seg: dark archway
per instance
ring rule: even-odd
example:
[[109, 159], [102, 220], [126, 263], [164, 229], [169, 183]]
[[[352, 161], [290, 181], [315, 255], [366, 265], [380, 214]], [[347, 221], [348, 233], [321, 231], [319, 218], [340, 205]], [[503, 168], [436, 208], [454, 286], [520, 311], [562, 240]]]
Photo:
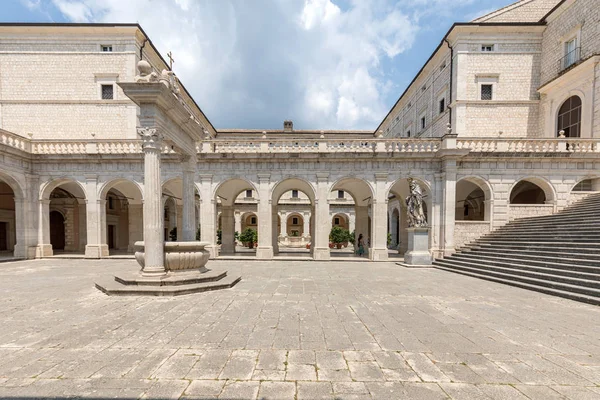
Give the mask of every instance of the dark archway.
[[523, 180], [517, 183], [511, 192], [510, 197], [510, 204], [545, 204], [546, 200], [546, 195], [544, 191], [541, 187], [536, 184], [532, 182]]
[[58, 211], [51, 211], [49, 216], [50, 222], [50, 242], [54, 250], [65, 250], [65, 219], [63, 215]]

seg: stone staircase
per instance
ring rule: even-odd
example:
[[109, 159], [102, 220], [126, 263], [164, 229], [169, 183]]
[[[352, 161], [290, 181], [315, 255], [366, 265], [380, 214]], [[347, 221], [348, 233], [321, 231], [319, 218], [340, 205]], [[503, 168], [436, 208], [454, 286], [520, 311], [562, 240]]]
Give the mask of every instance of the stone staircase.
[[467, 245], [451, 256], [435, 260], [433, 264], [437, 268], [478, 278], [506, 284], [593, 304], [600, 305], [600, 192], [588, 196], [557, 213], [552, 215], [524, 218], [515, 220]]

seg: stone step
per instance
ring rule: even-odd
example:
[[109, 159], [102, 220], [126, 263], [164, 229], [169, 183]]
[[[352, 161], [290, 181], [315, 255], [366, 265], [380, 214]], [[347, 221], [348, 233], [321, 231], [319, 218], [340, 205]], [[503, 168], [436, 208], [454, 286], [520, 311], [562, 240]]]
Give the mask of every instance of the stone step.
[[574, 214], [564, 214], [560, 211], [559, 213], [540, 216], [528, 217], [519, 218], [515, 220], [521, 223], [530, 223], [552, 221], [566, 221], [585, 220], [591, 217], [597, 217], [599, 214], [592, 212], [585, 212]]
[[575, 246], [565, 247], [555, 243], [541, 243], [530, 245], [531, 244], [515, 243], [511, 243], [507, 244], [490, 242], [491, 243], [472, 243], [464, 247], [467, 248], [479, 249], [478, 248], [510, 251], [511, 250], [517, 251], [526, 250], [536, 252], [543, 252], [543, 254], [549, 254], [556, 253], [560, 255], [564, 252], [572, 253], [573, 250], [577, 250], [577, 252], [582, 252], [582, 254], [589, 254], [596, 255], [600, 254], [600, 246], [595, 247]]
[[[600, 302], [600, 288], [580, 285], [574, 278], [565, 278], [549, 274], [531, 273], [525, 273], [522, 271], [507, 270], [501, 271], [496, 271], [497, 267], [490, 268], [480, 264], [471, 263], [467, 265], [453, 261], [437, 260], [432, 263], [437, 266], [440, 265], [450, 269], [460, 270], [494, 277], [539, 286], [543, 286], [558, 290], [582, 294], [588, 296], [597, 297]], [[592, 283], [597, 285], [597, 281]], [[534, 274], [535, 277], [530, 276]]]
[[161, 279], [143, 277], [139, 273], [123, 274], [114, 277], [115, 281], [124, 285], [151, 286], [174, 286], [207, 282], [212, 282], [220, 280], [227, 276], [227, 271], [221, 270], [208, 270], [207, 272], [201, 273], [176, 273], [168, 275]]
[[[598, 225], [591, 224], [582, 226], [577, 224], [553, 225], [549, 224], [542, 227], [546, 231], [550, 231], [562, 233], [563, 232], [570, 233], [568, 232], [592, 233], [590, 234], [598, 233]], [[491, 233], [520, 232], [539, 232], [541, 227], [530, 226], [526, 225], [522, 226], [516, 226], [509, 224], [496, 230]]]
[[559, 237], [559, 241], [557, 237], [542, 238], [538, 237], [527, 237], [523, 238], [518, 236], [512, 237], [489, 237], [485, 236], [476, 240], [475, 243], [488, 243], [493, 242], [506, 244], [510, 243], [519, 244], [527, 243], [532, 244], [545, 244], [554, 243], [558, 244], [565, 243], [569, 243], [569, 245], [578, 246], [586, 245], [592, 248], [596, 245], [600, 246], [600, 241], [597, 239], [587, 239], [572, 237], [574, 238]]
[[98, 289], [108, 295], [121, 296], [139, 295], [152, 296], [175, 296], [231, 288], [242, 279], [238, 276], [226, 276], [218, 281], [197, 283], [180, 285], [158, 286], [140, 285], [124, 285], [114, 280], [98, 281], [95, 285]]
[[497, 249], [494, 251], [480, 248], [473, 250], [469, 249], [455, 253], [456, 254], [475, 254], [485, 256], [502, 258], [507, 257], [522, 260], [547, 263], [545, 262], [571, 265], [575, 268], [582, 268], [581, 271], [585, 271], [587, 267], [600, 267], [600, 254], [596, 255], [572, 253], [567, 253], [557, 252], [557, 255], [553, 256], [549, 256], [547, 252], [534, 252], [527, 250], [522, 250], [512, 251], [509, 249]]
[[578, 220], [567, 219], [560, 221], [555, 220], [551, 221], [541, 222], [523, 222], [519, 220], [514, 220], [503, 226], [502, 228], [509, 227], [536, 227], [534, 228], [542, 227], [540, 228], [551, 226], [563, 227], [564, 226], [578, 226], [580, 225], [588, 227], [595, 224], [597, 226], [600, 222], [600, 218], [587, 217], [589, 218], [582, 218]]
[[471, 272], [449, 268], [439, 265], [435, 265], [435, 261], [434, 263], [435, 267], [442, 270], [467, 276], [499, 283], [539, 292], [572, 300], [596, 305], [600, 305], [600, 298], [571, 292], [567, 290], [556, 289], [524, 282], [516, 281], [499, 277], [486, 275], [475, 272]]
[[600, 265], [587, 267], [565, 263], [551, 262], [543, 262], [528, 260], [525, 262], [519, 258], [513, 258], [481, 255], [477, 253], [456, 253], [449, 257], [444, 258], [444, 260], [454, 260], [488, 265], [544, 273], [574, 278], [586, 279], [592, 281], [596, 281], [596, 285], [600, 287]]

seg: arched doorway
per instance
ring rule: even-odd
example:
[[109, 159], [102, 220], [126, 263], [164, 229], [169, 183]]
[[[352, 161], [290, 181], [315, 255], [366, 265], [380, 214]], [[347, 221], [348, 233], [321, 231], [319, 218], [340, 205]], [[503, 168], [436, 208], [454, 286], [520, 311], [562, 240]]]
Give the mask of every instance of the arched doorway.
[[65, 250], [65, 219], [62, 213], [58, 211], [50, 211], [50, 243], [52, 246], [53, 250]]
[[[315, 191], [311, 184], [301, 178], [288, 178], [278, 183], [274, 188], [272, 193], [273, 227], [273, 245], [275, 254], [288, 253], [307, 256], [313, 254], [314, 220]], [[275, 225], [279, 221], [279, 226]]]
[[365, 180], [355, 177], [345, 177], [338, 180], [332, 185], [329, 200], [338, 207], [342, 207], [341, 202], [345, 203], [347, 209], [348, 219], [339, 219], [345, 224], [349, 234], [349, 243], [347, 248], [332, 250], [332, 257], [345, 257], [354, 256], [356, 244], [361, 234], [364, 240], [366, 255], [370, 255], [369, 245], [372, 241], [373, 232], [371, 226], [371, 220], [373, 193], [371, 186]]
[[[43, 236], [41, 241], [38, 245], [39, 251], [38, 256], [53, 256], [54, 249], [50, 234], [54, 231], [54, 239], [59, 251], [72, 254], [88, 254], [87, 243], [88, 239], [87, 214], [86, 193], [81, 184], [75, 180], [67, 179], [57, 179], [42, 186], [41, 195], [42, 212], [48, 217], [40, 217]], [[95, 258], [102, 256], [100, 230], [89, 230], [93, 235], [93, 242], [89, 247], [89, 255]], [[54, 228], [50, 219], [52, 212], [59, 212], [54, 214]], [[58, 215], [62, 215], [62, 223]], [[97, 221], [100, 222], [100, 214]], [[98, 213], [102, 212], [98, 208]]]
[[397, 208], [393, 208], [391, 215], [390, 224], [389, 230], [391, 235], [390, 240], [389, 247], [392, 249], [397, 249], [399, 244], [400, 232], [400, 214]]
[[509, 200], [509, 220], [520, 218], [525, 218], [535, 216], [552, 214], [555, 210], [554, 199], [555, 201], [555, 193], [551, 184], [542, 178], [536, 177], [522, 179], [517, 182], [510, 191]]
[[467, 177], [459, 180], [456, 185], [456, 198], [455, 221], [490, 221], [491, 211], [490, 207], [492, 196], [490, 186], [483, 179], [476, 177]]
[[231, 255], [237, 252], [241, 255], [250, 255], [255, 256], [255, 245], [250, 253], [246, 248], [235, 245], [241, 243], [236, 237], [236, 231], [238, 237], [243, 234], [242, 224], [243, 220], [242, 215], [249, 212], [255, 213], [256, 221], [256, 226], [257, 236], [253, 239], [257, 239], [260, 232], [258, 229], [258, 192], [253, 184], [245, 179], [238, 178], [234, 178], [222, 182], [217, 188], [215, 192], [215, 202], [216, 210], [215, 215], [221, 219], [214, 224], [218, 227], [216, 234], [218, 244], [220, 241], [220, 249], [219, 253], [222, 255]]
[[0, 180], [0, 257], [13, 256], [17, 238], [16, 237], [16, 222], [15, 193], [10, 185]]
[[560, 137], [560, 132], [564, 132], [564, 136], [570, 138], [578, 138], [581, 134], [581, 124], [582, 102], [580, 96], [572, 96], [566, 100], [561, 106], [558, 113], [557, 129], [557, 133]]
[[105, 232], [103, 232], [103, 241], [108, 247], [110, 255], [129, 253], [134, 252], [134, 242], [143, 240], [143, 202], [141, 190], [137, 183], [126, 179], [119, 179], [108, 182], [101, 190], [100, 197], [105, 200], [104, 213]]

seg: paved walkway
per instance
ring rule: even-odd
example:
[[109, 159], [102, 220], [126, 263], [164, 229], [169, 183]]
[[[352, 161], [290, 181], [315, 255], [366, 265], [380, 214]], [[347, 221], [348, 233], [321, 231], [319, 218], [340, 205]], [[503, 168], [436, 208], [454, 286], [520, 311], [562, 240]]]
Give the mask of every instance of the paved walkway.
[[133, 260], [87, 261], [54, 259], [0, 264], [0, 314], [2, 318], [0, 341], [0, 397], [25, 398], [80, 396], [88, 398], [106, 398], [345, 399], [556, 399], [600, 399], [600, 308], [432, 269], [421, 270], [407, 269], [388, 263], [212, 261], [209, 265], [230, 266], [231, 273], [241, 273], [243, 281], [230, 290], [172, 298], [110, 298], [93, 288], [94, 277], [138, 268]]

